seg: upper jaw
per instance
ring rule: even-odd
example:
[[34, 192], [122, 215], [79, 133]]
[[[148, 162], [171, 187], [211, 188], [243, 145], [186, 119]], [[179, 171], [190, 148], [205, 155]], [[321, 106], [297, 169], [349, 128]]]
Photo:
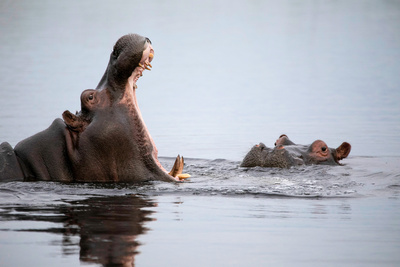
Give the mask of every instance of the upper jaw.
[[138, 64], [138, 65], [134, 70], [130, 78], [132, 78], [132, 85], [135, 90], [137, 87], [136, 83], [141, 76], [143, 76], [143, 71], [146, 70], [151, 70], [152, 66], [150, 62], [151, 62], [154, 56], [154, 52], [153, 47], [149, 44], [145, 50], [144, 49], [143, 54], [141, 60]]

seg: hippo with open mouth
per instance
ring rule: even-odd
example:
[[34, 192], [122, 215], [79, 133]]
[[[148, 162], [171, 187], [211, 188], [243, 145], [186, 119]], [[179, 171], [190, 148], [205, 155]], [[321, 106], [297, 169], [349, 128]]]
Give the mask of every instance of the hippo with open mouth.
[[178, 181], [190, 176], [182, 173], [184, 162], [183, 157], [178, 156], [171, 171], [167, 172], [160, 164], [156, 147], [143, 120], [136, 97], [137, 81], [143, 74], [144, 70], [152, 68], [151, 62], [154, 56], [154, 50], [149, 39], [136, 34], [129, 34], [120, 38], [116, 43], [111, 54], [107, 68], [96, 89], [85, 90], [81, 95], [81, 111], [74, 114], [66, 110], [62, 115], [63, 119], [56, 119], [49, 128], [18, 143], [14, 149], [6, 142], [0, 144], [0, 181], [20, 180], [29, 181], [43, 180], [48, 181], [77, 182], [137, 182], [150, 180], [173, 181]]
[[251, 150], [247, 154], [241, 163], [240, 167], [253, 167], [257, 166], [266, 167], [271, 167], [288, 168], [292, 166], [307, 164], [317, 164], [340, 165], [339, 161], [345, 158], [350, 154], [351, 146], [348, 142], [343, 142], [337, 149], [329, 148], [324, 141], [318, 140], [314, 141], [311, 145], [299, 145], [294, 143], [285, 135], [281, 135], [276, 142], [274, 148], [268, 148], [263, 143], [253, 146]]

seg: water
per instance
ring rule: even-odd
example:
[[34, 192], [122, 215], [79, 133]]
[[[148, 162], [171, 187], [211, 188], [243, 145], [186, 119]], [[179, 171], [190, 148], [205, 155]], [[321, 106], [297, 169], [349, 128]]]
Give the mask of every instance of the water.
[[[17, 182], [0, 184], [0, 240], [1, 244], [0, 257], [2, 266], [44, 265], [73, 266], [81, 264], [106, 265], [112, 263], [123, 263], [127, 266], [162, 266], [168, 264], [179, 266], [244, 266], [284, 265], [309, 266], [397, 266], [400, 261], [398, 252], [400, 247], [400, 185], [399, 158], [375, 158], [353, 157], [345, 167], [313, 166], [286, 170], [276, 169], [240, 169], [234, 161], [187, 159], [188, 170], [194, 175], [190, 182], [175, 184], [156, 182], [142, 185], [86, 184], [64, 184], [48, 182], [27, 183]], [[161, 158], [162, 165], [170, 167], [173, 163], [173, 158]]]
[[[21, 140], [46, 128], [67, 109], [73, 112], [80, 109], [79, 96], [84, 89], [95, 87], [104, 72], [113, 43], [123, 34], [134, 32], [150, 37], [155, 47], [154, 68], [139, 80], [139, 103], [146, 123], [157, 145], [163, 165], [170, 168], [177, 153], [186, 156], [186, 169], [193, 177], [184, 184], [149, 183], [141, 186], [43, 183], [0, 183], [0, 266], [19, 266], [28, 264], [36, 266], [73, 266], [81, 264], [105, 265], [109, 262], [140, 266], [174, 265], [179, 266], [227, 265], [232, 266], [298, 265], [305, 266], [399, 266], [400, 230], [399, 223], [400, 149], [400, 3], [395, 1], [304, 1], [159, 1], [87, 1], [80, 3], [65, 1], [0, 1], [0, 8], [0, 142], [7, 141], [14, 145]], [[281, 133], [287, 134], [296, 143], [307, 144], [320, 138], [333, 148], [346, 141], [352, 144], [352, 151], [342, 167], [310, 166], [288, 169], [242, 169], [237, 166], [252, 145], [262, 142], [271, 147]]]

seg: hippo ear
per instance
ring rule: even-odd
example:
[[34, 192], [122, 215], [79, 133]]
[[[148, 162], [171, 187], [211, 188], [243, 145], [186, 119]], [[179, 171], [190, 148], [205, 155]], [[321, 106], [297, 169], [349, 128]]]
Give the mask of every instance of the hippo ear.
[[87, 125], [88, 123], [79, 116], [77, 116], [71, 113], [71, 112], [67, 110], [63, 112], [62, 116], [64, 120], [69, 129], [75, 132], [82, 132]]
[[343, 142], [336, 150], [336, 160], [338, 161], [343, 159], [347, 157], [349, 154], [351, 150], [351, 145], [349, 143], [345, 142]]
[[276, 141], [274, 145], [278, 147], [278, 146], [283, 145], [283, 146], [288, 145], [295, 145], [295, 143], [290, 140], [286, 134], [282, 134]]

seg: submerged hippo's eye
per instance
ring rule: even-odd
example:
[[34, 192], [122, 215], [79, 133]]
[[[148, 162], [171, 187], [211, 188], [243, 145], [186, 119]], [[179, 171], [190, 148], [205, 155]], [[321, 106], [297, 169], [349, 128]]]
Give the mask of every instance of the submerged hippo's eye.
[[324, 145], [321, 149], [324, 153], [327, 149]]
[[89, 101], [90, 100], [93, 100], [93, 95], [92, 94], [88, 96]]

